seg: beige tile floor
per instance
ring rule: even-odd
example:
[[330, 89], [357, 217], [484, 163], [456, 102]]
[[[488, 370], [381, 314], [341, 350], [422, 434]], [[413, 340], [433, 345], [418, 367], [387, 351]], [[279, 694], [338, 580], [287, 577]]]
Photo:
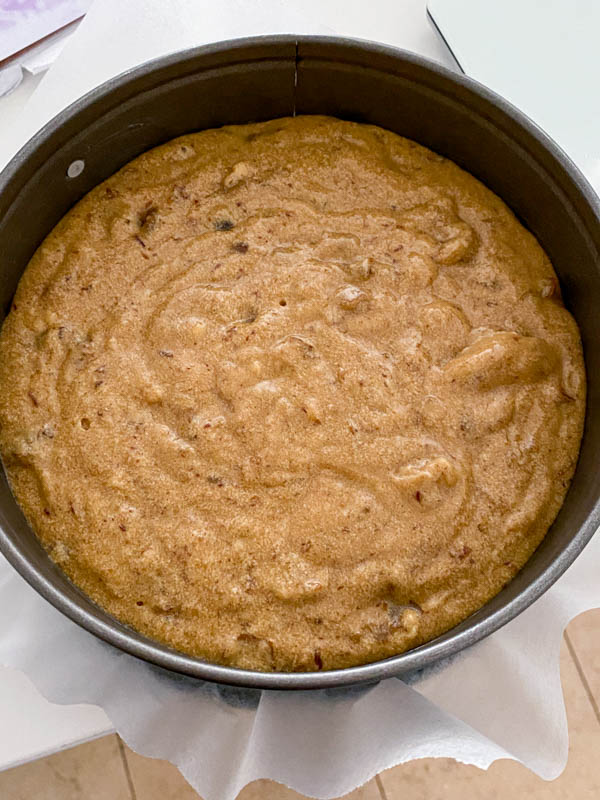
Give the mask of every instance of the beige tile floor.
[[[347, 800], [482, 800], [600, 800], [600, 610], [586, 613], [571, 623], [566, 633], [561, 655], [561, 667], [570, 731], [570, 754], [566, 771], [556, 780], [548, 784], [521, 766], [509, 761], [497, 762], [486, 772], [445, 759], [425, 759], [386, 771], [362, 788], [346, 796]], [[166, 762], [144, 758], [134, 753], [116, 736], [109, 736], [67, 751], [0, 773], [0, 800], [197, 800], [198, 796], [183, 779], [177, 769]], [[244, 788], [238, 800], [302, 800], [297, 793], [269, 781], [258, 781]]]

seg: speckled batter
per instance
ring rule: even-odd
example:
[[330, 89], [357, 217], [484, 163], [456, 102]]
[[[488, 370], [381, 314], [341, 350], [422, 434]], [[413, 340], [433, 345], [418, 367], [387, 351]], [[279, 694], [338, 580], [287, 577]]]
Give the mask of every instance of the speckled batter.
[[553, 267], [539, 245], [498, 198], [450, 161], [382, 129], [321, 117], [300, 117], [188, 135], [144, 154], [87, 195], [46, 238], [25, 272], [0, 338], [0, 447], [15, 495], [52, 557], [91, 597], [121, 620], [175, 648], [224, 664], [263, 670], [317, 670], [359, 664], [402, 652], [445, 631], [485, 603], [519, 570], [543, 537], [562, 503], [576, 462], [584, 415], [584, 369], [577, 326], [562, 305]]

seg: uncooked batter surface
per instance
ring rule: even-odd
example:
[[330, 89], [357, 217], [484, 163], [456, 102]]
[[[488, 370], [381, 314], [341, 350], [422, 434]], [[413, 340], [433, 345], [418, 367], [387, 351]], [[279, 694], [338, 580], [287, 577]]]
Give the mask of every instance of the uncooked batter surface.
[[46, 238], [25, 272], [0, 338], [0, 448], [15, 495], [52, 557], [94, 600], [125, 622], [174, 648], [225, 664], [264, 670], [318, 670], [364, 663], [403, 651], [442, 633], [482, 605], [516, 574], [543, 537], [562, 503], [576, 463], [584, 413], [584, 369], [577, 325], [562, 304], [554, 270], [540, 246], [496, 196], [452, 163], [410, 141], [377, 128], [321, 117], [300, 117], [188, 135], [144, 154], [87, 195]]

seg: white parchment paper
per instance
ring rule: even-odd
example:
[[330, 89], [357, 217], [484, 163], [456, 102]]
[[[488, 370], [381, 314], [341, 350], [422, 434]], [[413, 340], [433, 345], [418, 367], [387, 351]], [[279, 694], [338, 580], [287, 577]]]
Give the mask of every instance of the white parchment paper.
[[[109, 647], [73, 624], [43, 600], [0, 557], [0, 663], [24, 671], [47, 698], [56, 703], [92, 703], [102, 707], [126, 742], [139, 753], [172, 761], [205, 800], [232, 800], [248, 781], [269, 777], [312, 797], [329, 798], [341, 796], [385, 769], [418, 757], [449, 757], [485, 768], [498, 758], [516, 758], [547, 780], [559, 775], [567, 759], [568, 738], [559, 671], [559, 649], [563, 627], [578, 613], [600, 605], [600, 538], [598, 534], [567, 573], [533, 606], [495, 634], [454, 659], [406, 683], [394, 678], [367, 689], [293, 693], [237, 690], [183, 678], [148, 665]], [[186, 47], [238, 36], [265, 33], [340, 33], [399, 45], [447, 63], [447, 56], [424, 21], [424, 0], [319, 2], [315, 0], [285, 4], [282, 0], [164, 0], [158, 4], [149, 0], [98, 0], [36, 91], [22, 117], [3, 141], [0, 162], [7, 159], [35, 130], [68, 103], [102, 81], [149, 58]]]

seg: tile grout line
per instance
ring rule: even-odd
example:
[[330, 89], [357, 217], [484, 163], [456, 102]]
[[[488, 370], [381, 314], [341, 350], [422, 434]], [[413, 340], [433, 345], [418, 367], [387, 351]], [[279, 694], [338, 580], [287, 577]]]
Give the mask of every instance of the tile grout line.
[[574, 662], [577, 671], [587, 696], [591, 704], [598, 723], [600, 724], [600, 709], [589, 684], [583, 668], [567, 631], [564, 631], [564, 638], [571, 656]]
[[123, 743], [119, 735], [115, 734], [117, 738], [118, 745], [128, 786], [132, 800], [137, 800], [137, 797], [132, 777]]
[[381, 778], [379, 773], [375, 777], [375, 781], [382, 799], [383, 800], [388, 800], [387, 795], [382, 783]]

